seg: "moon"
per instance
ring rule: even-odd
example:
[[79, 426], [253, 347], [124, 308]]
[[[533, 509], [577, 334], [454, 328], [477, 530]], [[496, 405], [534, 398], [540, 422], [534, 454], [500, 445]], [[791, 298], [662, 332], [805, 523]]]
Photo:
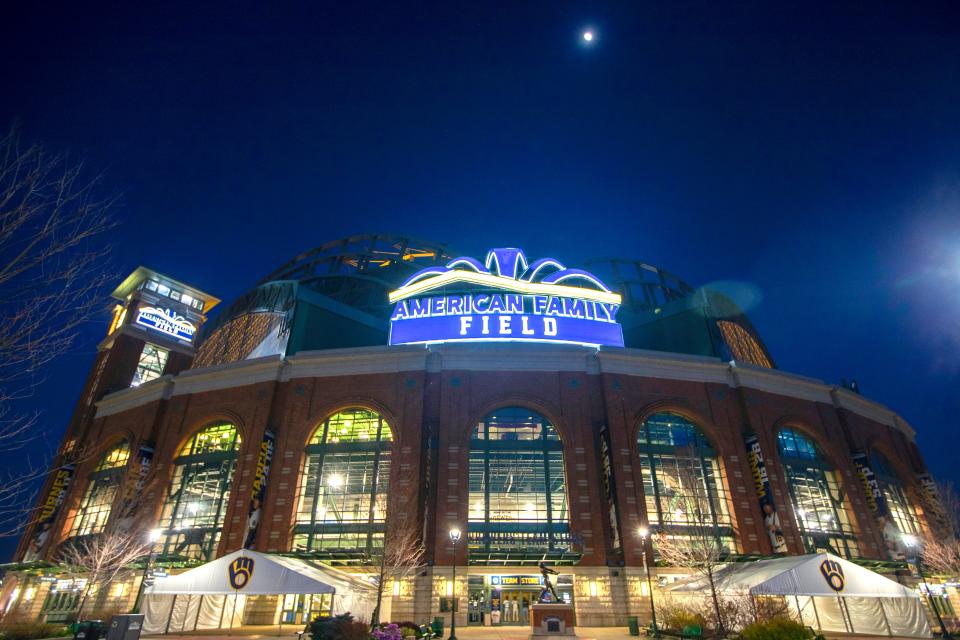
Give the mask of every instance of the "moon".
[[594, 38], [594, 36], [593, 32], [588, 30], [584, 32], [582, 36], [584, 41], [588, 42], [592, 42]]

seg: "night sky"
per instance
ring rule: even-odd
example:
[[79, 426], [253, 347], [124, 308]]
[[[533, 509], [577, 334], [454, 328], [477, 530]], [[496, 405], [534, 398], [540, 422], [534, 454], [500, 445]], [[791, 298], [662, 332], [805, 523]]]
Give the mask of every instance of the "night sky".
[[[302, 4], [119, 3], [115, 6], [21, 2], [0, 10], [0, 127], [19, 120], [24, 137], [84, 159], [91, 172], [103, 171], [105, 190], [124, 194], [111, 267], [120, 278], [141, 263], [231, 301], [275, 267], [304, 250], [351, 233], [394, 233], [441, 241], [480, 259], [490, 246], [519, 246], [532, 257], [553, 256], [573, 265], [593, 257], [631, 257], [657, 265], [696, 285], [731, 280], [780, 369], [835, 382], [856, 377], [864, 394], [887, 405], [911, 421], [932, 472], [945, 479], [960, 479], [955, 450], [960, 395], [960, 12], [955, 3], [671, 3], [466, 3], [363, 5], [352, 2]], [[32, 405], [44, 407], [43, 426], [58, 441], [110, 320], [105, 312], [71, 353], [52, 366]], [[0, 540], [0, 559], [9, 556], [15, 544]], [[581, 34], [589, 27], [596, 37], [585, 47]]]

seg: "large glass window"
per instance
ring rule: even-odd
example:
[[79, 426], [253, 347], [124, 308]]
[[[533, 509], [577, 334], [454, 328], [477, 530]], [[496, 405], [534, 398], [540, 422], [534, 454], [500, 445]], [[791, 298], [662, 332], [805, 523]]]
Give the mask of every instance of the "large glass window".
[[230, 495], [237, 456], [241, 440], [235, 426], [228, 423], [218, 423], [205, 428], [188, 440], [174, 460], [174, 470], [167, 499], [162, 512], [160, 524], [165, 533], [160, 544], [162, 554], [206, 560], [213, 559], [219, 540]]
[[855, 557], [860, 555], [857, 543], [836, 471], [823, 455], [819, 448], [808, 436], [792, 428], [783, 428], [778, 435], [778, 447], [798, 524], [806, 548], [811, 551], [822, 548], [827, 548], [844, 557]]
[[922, 531], [919, 517], [905, 490], [903, 482], [885, 457], [877, 451], [872, 451], [871, 456], [871, 465], [884, 497], [889, 515], [898, 534], [919, 536]]
[[469, 478], [469, 546], [471, 557], [483, 560], [510, 559], [518, 562], [539, 560], [545, 557], [561, 558], [570, 552], [570, 541], [563, 450], [562, 444], [556, 431], [546, 418], [526, 408], [505, 408], [490, 414], [474, 429], [471, 439]]
[[647, 516], [651, 527], [669, 538], [678, 538], [692, 536], [703, 537], [705, 528], [709, 528], [720, 545], [730, 551], [734, 551], [733, 529], [722, 465], [717, 454], [700, 429], [681, 416], [669, 413], [656, 413], [645, 420], [638, 434], [638, 446]]
[[331, 416], [314, 433], [306, 448], [306, 459], [302, 476], [294, 539], [294, 549], [348, 559], [364, 557], [374, 547], [382, 546], [389, 478], [392, 434], [388, 424], [377, 413], [361, 408], [350, 408]]
[[142, 384], [158, 378], [162, 376], [169, 356], [169, 351], [152, 344], [146, 343], [139, 357], [138, 364], [131, 383], [131, 387], [136, 387]]
[[124, 441], [106, 454], [100, 461], [90, 476], [77, 513], [72, 523], [69, 535], [74, 536], [92, 535], [102, 532], [109, 518], [115, 497], [130, 455], [129, 443]]

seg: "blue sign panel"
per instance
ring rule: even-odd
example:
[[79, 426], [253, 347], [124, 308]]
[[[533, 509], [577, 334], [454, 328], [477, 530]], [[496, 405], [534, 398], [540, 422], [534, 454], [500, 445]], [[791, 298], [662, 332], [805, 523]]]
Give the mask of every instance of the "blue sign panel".
[[622, 328], [615, 319], [622, 299], [591, 273], [577, 269], [567, 269], [558, 261], [548, 258], [529, 263], [520, 249], [495, 249], [490, 251], [484, 265], [471, 258], [459, 258], [442, 267], [431, 267], [414, 274], [398, 289], [390, 294], [390, 300], [396, 303], [390, 324], [390, 344], [424, 343], [458, 341], [525, 341], [571, 343], [598, 346], [623, 346]]
[[152, 307], [144, 307], [139, 309], [135, 323], [172, 337], [189, 342], [193, 340], [197, 328], [184, 318], [171, 310]]

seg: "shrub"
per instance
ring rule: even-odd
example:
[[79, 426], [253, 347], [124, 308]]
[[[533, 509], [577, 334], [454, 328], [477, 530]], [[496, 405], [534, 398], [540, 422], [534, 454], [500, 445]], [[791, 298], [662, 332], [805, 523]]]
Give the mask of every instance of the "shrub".
[[664, 622], [666, 627], [671, 630], [682, 631], [685, 627], [692, 626], [699, 626], [704, 629], [707, 626], [706, 621], [700, 613], [681, 609], [675, 609], [672, 613]]
[[814, 636], [810, 630], [799, 622], [783, 617], [779, 617], [763, 622], [756, 622], [745, 627], [740, 633], [741, 640], [811, 640]]
[[367, 640], [371, 637], [367, 625], [354, 619], [349, 612], [337, 616], [329, 617], [319, 617], [308, 625], [308, 632], [312, 640]]
[[45, 638], [58, 637], [70, 635], [66, 626], [57, 624], [52, 624], [37, 622], [31, 622], [22, 621], [18, 622], [13, 622], [0, 625], [0, 637], [4, 640], [35, 640]]
[[342, 626], [341, 632], [342, 636], [342, 640], [369, 640], [371, 636], [368, 624], [358, 621], [352, 621]]
[[401, 633], [404, 638], [413, 637], [417, 637], [420, 632], [419, 626], [412, 622], [408, 621], [402, 621], [404, 622], [397, 623]]

